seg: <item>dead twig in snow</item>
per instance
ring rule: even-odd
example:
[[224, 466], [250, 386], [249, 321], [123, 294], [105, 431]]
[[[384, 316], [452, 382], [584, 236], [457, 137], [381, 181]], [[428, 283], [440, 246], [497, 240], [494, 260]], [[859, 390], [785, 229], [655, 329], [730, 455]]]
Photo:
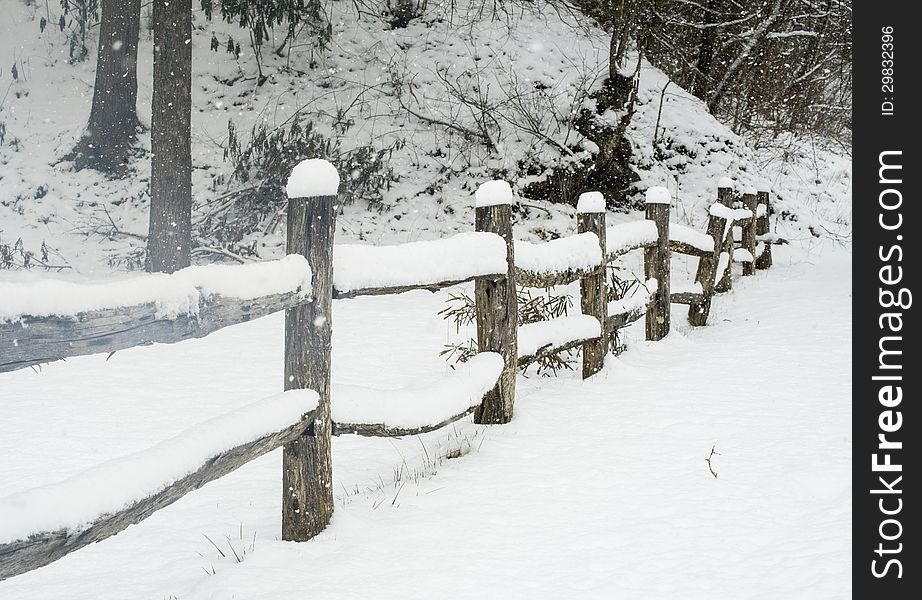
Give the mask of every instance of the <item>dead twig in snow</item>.
[[711, 460], [716, 455], [720, 456], [720, 453], [716, 451], [716, 444], [712, 446], [709, 456], [705, 459], [708, 465], [709, 470], [715, 479], [718, 477], [717, 473], [714, 469]]

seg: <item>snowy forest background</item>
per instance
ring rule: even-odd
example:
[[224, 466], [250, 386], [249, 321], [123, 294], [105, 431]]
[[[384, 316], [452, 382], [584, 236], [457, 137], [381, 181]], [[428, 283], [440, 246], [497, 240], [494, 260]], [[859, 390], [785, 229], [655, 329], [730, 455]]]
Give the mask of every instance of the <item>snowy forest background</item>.
[[[342, 172], [340, 238], [378, 242], [426, 239], [470, 228], [472, 195], [477, 183], [495, 177], [511, 181], [520, 197], [518, 236], [545, 240], [560, 234], [581, 191], [602, 190], [612, 211], [631, 211], [651, 184], [671, 188], [682, 218], [700, 225], [697, 209], [713, 198], [715, 179], [727, 174], [743, 185], [769, 187], [779, 198], [776, 208], [802, 235], [848, 237], [848, 211], [835, 201], [849, 189], [851, 90], [850, 2], [831, 0], [574, 0], [485, 2], [409, 0], [182, 0], [168, 3], [110, 0], [3, 1], [0, 101], [0, 268], [60, 268], [86, 273], [113, 268], [171, 270], [192, 262], [243, 261], [280, 256], [284, 230], [284, 182], [293, 164], [314, 155], [330, 159]], [[184, 244], [165, 243], [165, 223], [178, 225]], [[152, 52], [161, 35], [164, 53]]]

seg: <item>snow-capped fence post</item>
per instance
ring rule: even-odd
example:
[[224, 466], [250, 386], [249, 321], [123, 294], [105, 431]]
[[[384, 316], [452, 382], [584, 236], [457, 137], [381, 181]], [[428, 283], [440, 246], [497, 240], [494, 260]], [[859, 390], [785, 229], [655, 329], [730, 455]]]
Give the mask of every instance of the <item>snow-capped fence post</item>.
[[305, 541], [315, 536], [327, 526], [333, 511], [331, 444], [332, 428], [330, 386], [332, 336], [331, 317], [333, 286], [333, 246], [335, 227], [336, 200], [339, 178], [335, 168], [329, 162], [317, 159], [301, 161], [294, 169], [288, 181], [287, 253], [306, 256], [312, 273], [312, 302], [286, 310], [285, 327], [284, 389], [311, 389], [319, 394], [319, 403], [313, 422], [306, 425], [306, 431], [296, 440], [285, 445], [283, 456], [282, 518], [282, 540]]
[[[769, 234], [770, 224], [769, 220], [770, 206], [769, 192], [765, 191], [760, 191], [757, 196], [758, 206], [764, 206], [764, 214], [756, 218], [756, 236], [765, 236]], [[770, 268], [772, 264], [772, 257], [771, 244], [769, 240], [763, 240], [764, 250], [758, 257], [755, 257], [755, 268], [760, 270]]]
[[504, 367], [495, 387], [486, 394], [480, 406], [475, 410], [474, 419], [476, 423], [489, 424], [500, 424], [509, 422], [513, 415], [517, 361], [517, 301], [515, 280], [514, 243], [512, 229], [512, 190], [507, 182], [496, 180], [483, 183], [476, 192], [475, 221], [475, 231], [492, 233], [502, 236], [506, 243], [507, 271], [505, 277], [497, 279], [478, 279], [475, 283], [475, 295], [478, 351], [499, 352], [504, 358]]
[[743, 207], [751, 211], [753, 217], [743, 225], [741, 229], [741, 246], [749, 252], [753, 258], [753, 261], [744, 262], [742, 268], [742, 275], [747, 276], [754, 275], [755, 271], [757, 206], [758, 202], [757, 194], [755, 190], [746, 190], [742, 197]]
[[[719, 293], [730, 291], [732, 287], [732, 274], [734, 239], [732, 228], [732, 224], [729, 224], [729, 229], [726, 240], [716, 243], [723, 247], [723, 251], [727, 252], [729, 259], [726, 270], [722, 273], [718, 273], [718, 282], [714, 290]], [[719, 181], [718, 188], [717, 202], [729, 208], [732, 208], [734, 199], [733, 182], [728, 178], [724, 178]]]
[[606, 244], [605, 200], [601, 192], [586, 192], [579, 197], [577, 205], [577, 223], [578, 233], [592, 232], [598, 236], [600, 247], [600, 267], [596, 272], [580, 279], [580, 292], [581, 310], [584, 315], [590, 315], [598, 319], [602, 329], [602, 335], [597, 339], [584, 342], [582, 346], [583, 359], [582, 370], [582, 378], [587, 378], [596, 373], [602, 368], [608, 349], [608, 334], [604, 331], [607, 320]]
[[716, 280], [718, 275], [717, 271], [720, 263], [720, 257], [723, 251], [722, 243], [728, 220], [723, 216], [718, 216], [712, 213], [709, 217], [707, 228], [707, 233], [714, 241], [713, 253], [709, 256], [700, 258], [695, 280], [702, 288], [702, 301], [689, 305], [688, 319], [691, 326], [705, 326], [708, 318]]
[[670, 283], [670, 264], [671, 254], [669, 244], [669, 221], [671, 198], [669, 191], [664, 187], [655, 186], [648, 189], [646, 193], [646, 219], [652, 221], [656, 224], [658, 235], [656, 245], [644, 248], [644, 263], [645, 279], [657, 279], [657, 287], [651, 304], [646, 313], [646, 340], [657, 341], [668, 335], [670, 328], [670, 308], [671, 304]]

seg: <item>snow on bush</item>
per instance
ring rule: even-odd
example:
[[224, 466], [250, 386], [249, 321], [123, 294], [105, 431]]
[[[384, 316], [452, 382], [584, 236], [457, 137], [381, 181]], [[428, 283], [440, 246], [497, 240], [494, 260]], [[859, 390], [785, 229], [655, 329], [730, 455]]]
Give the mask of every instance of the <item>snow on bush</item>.
[[443, 239], [386, 246], [364, 245], [335, 245], [334, 250], [334, 286], [340, 293], [362, 289], [427, 284], [464, 280], [481, 275], [502, 274], [507, 272], [506, 245], [502, 237], [495, 234], [483, 232], [467, 232]]
[[316, 392], [309, 390], [292, 390], [259, 401], [194, 426], [177, 435], [146, 450], [109, 461], [65, 480], [0, 498], [0, 545], [25, 538], [35, 533], [61, 530], [78, 531], [85, 528], [100, 516], [115, 513], [157, 493], [182, 478], [196, 471], [211, 459], [231, 449], [287, 428], [299, 422], [304, 414], [317, 408], [318, 398]]
[[239, 265], [213, 265], [188, 267], [171, 274], [154, 273], [113, 280], [91, 281], [78, 281], [61, 278], [37, 277], [30, 273], [16, 273], [14, 278], [0, 281], [0, 322], [17, 320], [23, 316], [40, 317], [58, 316], [71, 317], [93, 310], [114, 309], [148, 303], [155, 303], [157, 318], [174, 318], [183, 314], [197, 314], [201, 299], [214, 295], [243, 299], [252, 299], [271, 294], [296, 293], [308, 296], [311, 290], [311, 270], [305, 257], [293, 254], [279, 260]]

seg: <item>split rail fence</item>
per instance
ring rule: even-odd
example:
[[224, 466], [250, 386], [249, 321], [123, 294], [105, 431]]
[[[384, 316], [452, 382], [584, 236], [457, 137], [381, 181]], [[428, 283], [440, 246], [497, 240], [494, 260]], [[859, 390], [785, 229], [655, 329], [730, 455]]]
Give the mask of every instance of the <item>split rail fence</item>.
[[[730, 289], [734, 262], [742, 263], [743, 276], [771, 266], [773, 237], [769, 232], [769, 193], [750, 190], [738, 197], [727, 180], [721, 180], [705, 234], [670, 221], [670, 195], [663, 187], [647, 190], [646, 220], [606, 227], [604, 201], [598, 193], [585, 194], [579, 202], [576, 235], [536, 245], [513, 240], [511, 193], [505, 182], [489, 182], [478, 189], [474, 231], [441, 240], [383, 247], [334, 244], [336, 196], [289, 197], [286, 259], [251, 265], [189, 268], [171, 275], [152, 275], [159, 289], [179, 290], [172, 304], [159, 297], [106, 307], [90, 307], [69, 316], [28, 313], [40, 301], [25, 290], [19, 300], [24, 309], [19, 317], [0, 322], [0, 373], [75, 356], [111, 352], [152, 343], [174, 343], [285, 310], [284, 393], [205, 423], [154, 449], [197, 447], [195, 467], [163, 465], [162, 483], [141, 490], [140, 499], [115, 498], [107, 509], [81, 515], [77, 522], [61, 523], [52, 515], [38, 523], [28, 523], [37, 510], [50, 512], [64, 493], [100, 474], [92, 470], [74, 479], [0, 499], [0, 519], [24, 521], [9, 531], [0, 526], [0, 580], [44, 566], [75, 550], [115, 534], [196, 489], [277, 448], [283, 447], [282, 537], [286, 540], [307, 541], [325, 528], [333, 512], [331, 437], [336, 435], [403, 436], [433, 431], [473, 413], [476, 423], [501, 424], [513, 418], [516, 369], [545, 355], [581, 346], [583, 378], [601, 370], [613, 332], [645, 317], [646, 339], [659, 340], [670, 331], [670, 304], [686, 304], [691, 325], [706, 325], [713, 295]], [[396, 293], [417, 289], [434, 290], [474, 281], [478, 353], [452, 384], [430, 394], [439, 418], [391, 419], [379, 393], [340, 401], [330, 378], [333, 300]], [[517, 327], [516, 285], [545, 288], [580, 281], [581, 314]], [[606, 266], [633, 249], [644, 251], [645, 288], [632, 298], [608, 302]], [[699, 258], [694, 282], [672, 286], [669, 260], [673, 252]], [[105, 468], [130, 480], [135, 456]], [[232, 283], [253, 278], [271, 281], [255, 293]], [[260, 430], [242, 426], [271, 413]], [[739, 246], [734, 241], [734, 225], [742, 229]], [[223, 436], [221, 427], [238, 434]]]

